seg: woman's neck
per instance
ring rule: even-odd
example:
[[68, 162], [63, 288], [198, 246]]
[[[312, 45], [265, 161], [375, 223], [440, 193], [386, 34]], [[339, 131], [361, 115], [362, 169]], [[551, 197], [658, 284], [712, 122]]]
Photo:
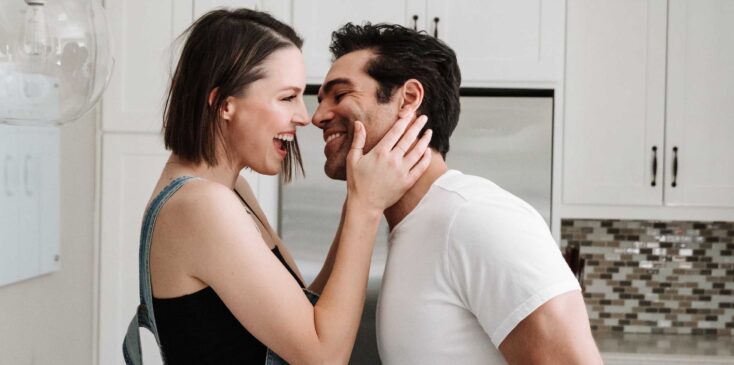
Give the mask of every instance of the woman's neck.
[[170, 179], [185, 175], [196, 176], [211, 181], [217, 182], [230, 188], [234, 189], [237, 178], [240, 170], [233, 166], [227, 161], [222, 158], [216, 166], [209, 165], [205, 162], [195, 163], [183, 160], [173, 153], [166, 163], [164, 170]]

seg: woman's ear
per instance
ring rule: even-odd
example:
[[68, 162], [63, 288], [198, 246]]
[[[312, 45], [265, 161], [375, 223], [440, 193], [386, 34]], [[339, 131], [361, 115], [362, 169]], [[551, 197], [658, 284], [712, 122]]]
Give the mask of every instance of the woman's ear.
[[409, 110], [414, 112], [418, 110], [422, 103], [424, 95], [424, 90], [421, 82], [416, 79], [410, 79], [405, 82], [401, 88], [401, 94], [402, 100], [400, 108], [400, 111]]
[[[233, 106], [231, 101], [232, 97], [228, 97], [224, 102], [221, 108], [220, 113], [220, 117], [224, 120], [230, 120], [232, 116], [233, 112]], [[208, 104], [211, 108], [215, 102], [217, 98], [218, 92], [218, 88], [214, 88], [210, 93], [208, 97]]]

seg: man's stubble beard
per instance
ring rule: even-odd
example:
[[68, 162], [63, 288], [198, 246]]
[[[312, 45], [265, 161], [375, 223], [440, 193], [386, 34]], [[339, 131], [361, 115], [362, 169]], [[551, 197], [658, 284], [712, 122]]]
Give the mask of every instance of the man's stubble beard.
[[353, 134], [351, 130], [347, 132], [344, 141], [334, 156], [327, 156], [327, 158], [324, 167], [325, 174], [331, 179], [336, 180], [346, 181], [347, 177], [346, 168], [347, 170], [347, 157], [353, 142]]

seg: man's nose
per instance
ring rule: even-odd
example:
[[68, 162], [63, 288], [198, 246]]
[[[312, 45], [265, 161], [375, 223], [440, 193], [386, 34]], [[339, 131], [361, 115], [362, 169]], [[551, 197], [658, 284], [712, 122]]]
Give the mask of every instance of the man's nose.
[[323, 129], [326, 125], [329, 120], [333, 119], [334, 115], [323, 103], [318, 105], [318, 106], [312, 117], [312, 123], [317, 127]]

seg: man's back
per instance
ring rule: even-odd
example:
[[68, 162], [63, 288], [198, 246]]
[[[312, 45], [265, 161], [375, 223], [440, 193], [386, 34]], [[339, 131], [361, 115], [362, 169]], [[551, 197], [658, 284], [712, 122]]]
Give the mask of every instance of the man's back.
[[435, 182], [417, 206], [391, 231], [389, 253], [377, 313], [377, 332], [380, 355], [384, 364], [444, 364], [453, 362], [464, 364], [505, 364], [504, 360], [497, 348], [516, 325], [546, 301], [562, 293], [579, 289], [578, 283], [566, 265], [541, 216], [526, 203], [487, 180], [449, 170]]

